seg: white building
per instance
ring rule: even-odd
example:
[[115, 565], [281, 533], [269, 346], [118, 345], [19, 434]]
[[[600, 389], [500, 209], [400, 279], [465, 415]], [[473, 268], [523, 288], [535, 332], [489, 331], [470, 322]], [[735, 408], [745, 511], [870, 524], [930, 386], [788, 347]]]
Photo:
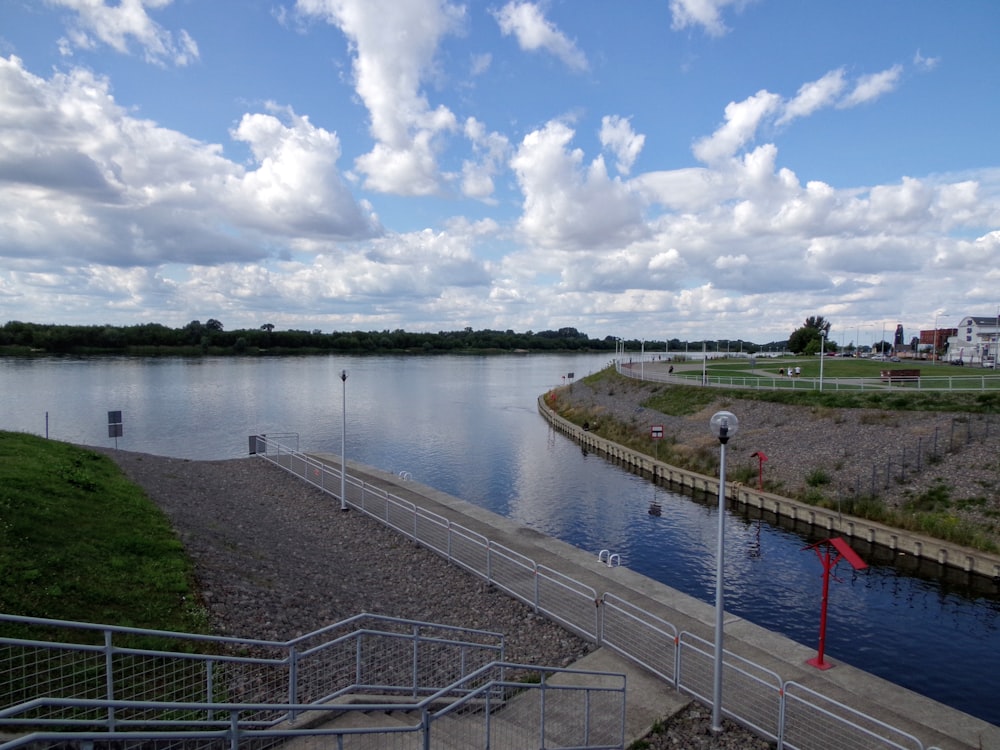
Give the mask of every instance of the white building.
[[977, 365], [993, 362], [1000, 344], [1000, 314], [992, 316], [967, 316], [957, 324], [957, 335], [948, 338], [948, 361], [962, 361], [968, 364]]

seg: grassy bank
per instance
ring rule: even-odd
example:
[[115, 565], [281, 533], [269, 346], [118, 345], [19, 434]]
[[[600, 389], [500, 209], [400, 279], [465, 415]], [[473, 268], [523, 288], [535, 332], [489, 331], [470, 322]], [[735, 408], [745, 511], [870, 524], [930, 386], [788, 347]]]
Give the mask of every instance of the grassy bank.
[[110, 458], [75, 446], [21, 433], [0, 432], [0, 580], [0, 612], [31, 616], [190, 632], [207, 632], [207, 618], [197, 601], [190, 562], [165, 516], [136, 485], [127, 480]]
[[[667, 415], [683, 417], [695, 413], [717, 401], [736, 400], [758, 400], [811, 409], [849, 409], [862, 408], [898, 412], [940, 411], [974, 413], [993, 413], [999, 410], [996, 393], [944, 392], [927, 393], [886, 391], [850, 392], [788, 391], [710, 388], [636, 380], [619, 375], [612, 367], [584, 378], [581, 382], [612, 397], [620, 393], [632, 399], [639, 388], [639, 406]], [[909, 495], [900, 506], [891, 506], [878, 497], [841, 493], [829, 486], [830, 478], [824, 471], [812, 469], [803, 474], [804, 490], [795, 491], [766, 480], [763, 489], [795, 500], [926, 535], [985, 552], [1000, 553], [1000, 507], [985, 495], [964, 498], [954, 497], [945, 483], [939, 482], [922, 492]], [[588, 428], [603, 438], [676, 467], [711, 476], [718, 472], [718, 451], [714, 445], [687, 445], [670, 437], [654, 444], [649, 438], [649, 420], [615, 419], [608, 411], [583, 400], [574, 399], [571, 390], [561, 388], [546, 394], [546, 403], [564, 419]], [[750, 485], [757, 483], [756, 468], [751, 462], [730, 468], [727, 479]], [[980, 519], [975, 521], [964, 517], [972, 509]]]

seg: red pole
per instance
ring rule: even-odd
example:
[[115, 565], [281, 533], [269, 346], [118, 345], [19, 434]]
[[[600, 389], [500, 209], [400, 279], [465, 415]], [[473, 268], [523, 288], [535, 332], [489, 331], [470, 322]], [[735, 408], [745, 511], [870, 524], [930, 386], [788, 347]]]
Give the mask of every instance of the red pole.
[[[832, 538], [810, 546], [815, 551], [823, 566], [823, 582], [818, 654], [805, 662], [822, 670], [830, 668], [835, 665], [824, 662], [825, 640], [828, 602], [829, 582], [832, 570], [842, 558], [847, 559], [855, 570], [865, 569], [868, 565], [840, 538]], [[835, 548], [837, 552], [836, 556], [832, 553]]]
[[817, 656], [806, 661], [811, 665], [823, 670], [830, 668], [834, 665], [824, 662], [826, 624], [827, 618], [829, 583], [831, 571], [840, 557], [839, 553], [836, 560], [831, 560], [831, 549], [828, 545], [825, 549], [825, 554], [820, 554], [819, 547], [815, 549], [824, 567], [819, 640]]

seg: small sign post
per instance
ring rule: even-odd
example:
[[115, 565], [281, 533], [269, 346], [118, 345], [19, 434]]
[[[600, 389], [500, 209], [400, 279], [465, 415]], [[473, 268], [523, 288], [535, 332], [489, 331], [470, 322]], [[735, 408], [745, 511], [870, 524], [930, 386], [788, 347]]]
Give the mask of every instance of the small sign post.
[[650, 429], [650, 437], [654, 442], [654, 457], [658, 462], [658, 441], [664, 438], [664, 425], [652, 425]]
[[118, 410], [116, 411], [108, 411], [108, 438], [115, 438], [115, 449], [119, 448], [117, 439], [123, 435], [122, 411]]

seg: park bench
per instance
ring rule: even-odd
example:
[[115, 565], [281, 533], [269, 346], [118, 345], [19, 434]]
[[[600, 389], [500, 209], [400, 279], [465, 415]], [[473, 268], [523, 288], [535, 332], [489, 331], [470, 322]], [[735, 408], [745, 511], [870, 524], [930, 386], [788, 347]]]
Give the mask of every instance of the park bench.
[[883, 369], [881, 372], [881, 379], [883, 382], [918, 381], [920, 377], [920, 369]]

